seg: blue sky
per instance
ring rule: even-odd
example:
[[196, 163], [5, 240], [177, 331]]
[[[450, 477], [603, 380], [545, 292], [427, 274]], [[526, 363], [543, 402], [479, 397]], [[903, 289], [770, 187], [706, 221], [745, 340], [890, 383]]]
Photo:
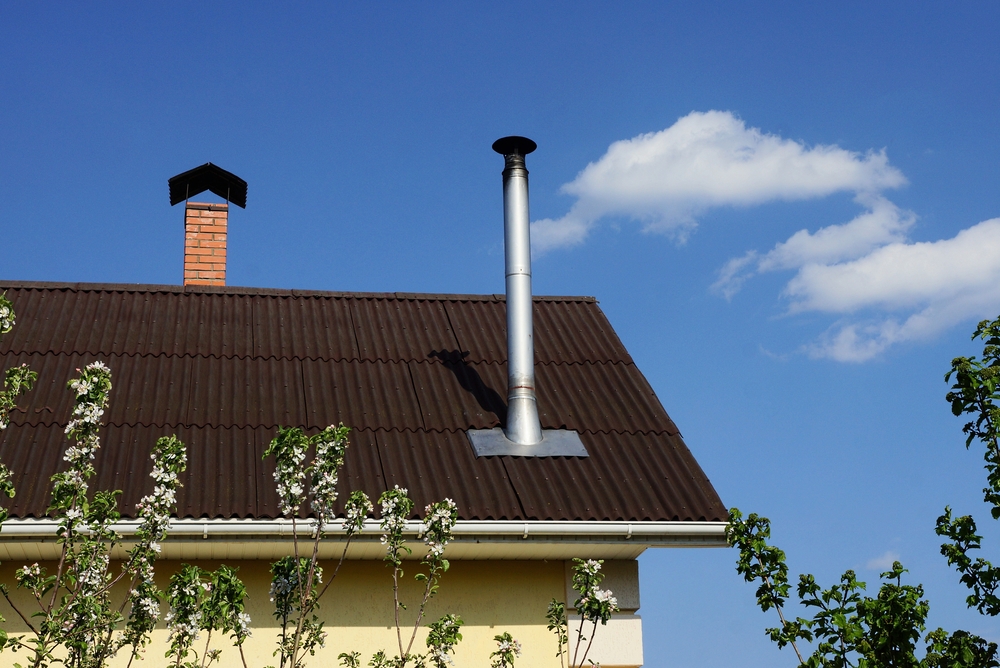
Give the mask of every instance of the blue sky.
[[[793, 573], [812, 572], [826, 584], [851, 567], [873, 584], [883, 561], [900, 558], [929, 593], [932, 625], [967, 629], [1000, 641], [997, 623], [964, 609], [964, 591], [938, 554], [933, 524], [945, 504], [984, 517], [980, 453], [962, 448], [961, 422], [949, 414], [942, 377], [953, 356], [975, 352], [968, 338], [977, 320], [1000, 312], [1000, 204], [1000, 48], [1000, 8], [991, 3], [752, 3], [506, 4], [499, 6], [377, 4], [360, 8], [176, 2], [158, 9], [125, 4], [0, 3], [0, 277], [21, 280], [178, 283], [181, 275], [182, 211], [168, 206], [166, 178], [210, 160], [249, 182], [248, 208], [231, 214], [228, 282], [233, 285], [361, 291], [503, 292], [500, 160], [489, 147], [500, 135], [524, 134], [540, 144], [530, 159], [536, 294], [594, 294], [727, 504], [770, 516]], [[729, 550], [653, 551], [641, 558], [647, 666], [794, 666], [794, 657], [771, 646], [762, 629], [776, 620], [753, 609], [753, 588], [739, 580]], [[1000, 532], [988, 526], [987, 552], [1000, 555]]]

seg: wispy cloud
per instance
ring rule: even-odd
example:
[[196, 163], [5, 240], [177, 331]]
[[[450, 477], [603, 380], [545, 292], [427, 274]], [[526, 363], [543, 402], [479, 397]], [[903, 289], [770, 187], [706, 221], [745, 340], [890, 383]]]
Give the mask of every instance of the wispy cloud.
[[814, 311], [849, 314], [864, 310], [902, 312], [902, 316], [877, 318], [870, 322], [840, 324], [809, 350], [812, 355], [843, 361], [866, 361], [896, 342], [927, 339], [963, 321], [995, 315], [1000, 306], [1000, 218], [982, 222], [958, 233], [955, 237], [932, 242], [894, 243], [883, 246], [856, 260], [828, 265], [814, 264], [803, 266], [785, 288], [791, 312]]
[[779, 243], [768, 253], [761, 255], [756, 251], [748, 251], [744, 256], [732, 259], [723, 266], [712, 288], [729, 300], [739, 291], [746, 280], [755, 274], [779, 270], [797, 269], [810, 265], [824, 265], [862, 257], [876, 248], [895, 242], [905, 241], [907, 233], [917, 218], [912, 212], [904, 211], [882, 196], [863, 194], [856, 197], [857, 202], [866, 206], [866, 211], [847, 223], [825, 227], [813, 233], [804, 229], [797, 232], [786, 241]]
[[752, 251], [723, 265], [713, 289], [730, 299], [752, 275], [768, 271], [796, 270], [781, 294], [788, 302], [787, 313], [820, 312], [841, 317], [817, 342], [804, 346], [810, 356], [845, 362], [862, 362], [872, 359], [897, 342], [926, 340], [964, 321], [995, 315], [1000, 306], [1000, 218], [988, 220], [961, 231], [952, 238], [926, 242], [911, 242], [905, 237], [915, 217], [880, 198], [871, 209], [848, 223], [820, 229], [815, 234], [802, 230], [764, 255]]
[[610, 215], [641, 221], [644, 231], [669, 233], [683, 240], [696, 227], [698, 215], [713, 207], [755, 205], [773, 201], [789, 201], [823, 197], [838, 192], [873, 194], [905, 184], [903, 173], [890, 165], [884, 151], [854, 152], [835, 146], [820, 145], [812, 147], [749, 127], [729, 111], [692, 112], [666, 129], [613, 143], [599, 160], [588, 165], [573, 181], [563, 186], [562, 191], [578, 198], [563, 218], [538, 220], [532, 226], [533, 247], [539, 252], [582, 243], [599, 220]]
[[900, 555], [893, 551], [887, 551], [883, 554], [870, 560], [866, 563], [867, 570], [886, 571], [892, 567], [894, 561], [900, 561]]

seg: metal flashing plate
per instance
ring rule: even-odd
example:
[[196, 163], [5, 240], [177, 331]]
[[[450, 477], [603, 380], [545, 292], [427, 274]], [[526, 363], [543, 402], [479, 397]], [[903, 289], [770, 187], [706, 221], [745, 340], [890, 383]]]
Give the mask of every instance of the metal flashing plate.
[[492, 429], [469, 430], [467, 434], [477, 457], [492, 456], [547, 457], [563, 456], [568, 457], [588, 457], [589, 455], [577, 432], [568, 430], [558, 430], [546, 429], [542, 431], [543, 439], [540, 443], [528, 446], [517, 444], [507, 439], [502, 429], [497, 427]]

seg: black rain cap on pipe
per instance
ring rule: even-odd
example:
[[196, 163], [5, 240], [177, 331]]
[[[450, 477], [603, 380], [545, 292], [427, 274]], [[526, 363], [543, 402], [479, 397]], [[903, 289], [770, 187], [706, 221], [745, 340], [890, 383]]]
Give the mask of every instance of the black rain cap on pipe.
[[491, 145], [494, 151], [503, 155], [518, 155], [525, 156], [536, 150], [537, 144], [530, 139], [520, 136], [508, 136], [497, 140]]
[[247, 182], [235, 175], [210, 162], [172, 177], [168, 181], [171, 206], [197, 195], [206, 190], [211, 192], [242, 208], [246, 208], [247, 188]]

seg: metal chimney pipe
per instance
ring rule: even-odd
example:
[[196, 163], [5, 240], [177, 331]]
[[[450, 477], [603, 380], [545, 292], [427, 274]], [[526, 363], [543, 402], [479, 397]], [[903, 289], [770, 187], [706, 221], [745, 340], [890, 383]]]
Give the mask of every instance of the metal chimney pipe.
[[493, 150], [504, 155], [503, 186], [508, 361], [508, 405], [505, 437], [514, 444], [529, 446], [539, 444], [543, 439], [535, 394], [533, 336], [528, 184], [528, 171], [525, 165], [525, 156], [537, 148], [536, 142], [524, 137], [508, 136], [497, 140], [492, 146]]
[[538, 148], [532, 140], [518, 136], [508, 136], [495, 141], [491, 148], [505, 157], [503, 176], [508, 360], [508, 400], [506, 424], [504, 428], [471, 429], [466, 433], [476, 456], [557, 457], [589, 457], [588, 452], [577, 432], [563, 429], [541, 429], [536, 399], [534, 376], [533, 316], [528, 193], [528, 172], [525, 166], [525, 156]]

